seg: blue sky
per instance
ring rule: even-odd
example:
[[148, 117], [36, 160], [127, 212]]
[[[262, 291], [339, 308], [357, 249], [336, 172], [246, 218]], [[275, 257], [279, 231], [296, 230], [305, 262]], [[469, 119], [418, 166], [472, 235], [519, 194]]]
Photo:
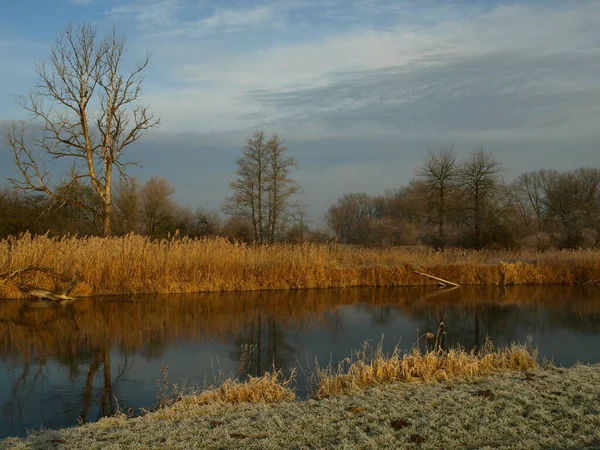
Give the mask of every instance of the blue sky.
[[[34, 86], [34, 63], [48, 56], [51, 38], [69, 21], [91, 20], [103, 31], [114, 24], [129, 40], [129, 62], [149, 51], [151, 55], [142, 98], [163, 119], [159, 129], [146, 135], [128, 154], [144, 165], [133, 173], [142, 181], [151, 175], [164, 176], [175, 185], [179, 202], [218, 208], [227, 193], [243, 143], [256, 127], [281, 134], [300, 167], [296, 174], [313, 217], [318, 222], [328, 205], [345, 192], [377, 193], [406, 184], [428, 150], [453, 143], [461, 155], [482, 144], [508, 167], [507, 179], [525, 170], [544, 168], [567, 169], [600, 165], [600, 1], [587, 1], [409, 0], [301, 0], [289, 1], [91, 0], [5, 1], [0, 8], [0, 122], [27, 118], [14, 99]], [[9, 151], [0, 148], [0, 181], [14, 174]]]

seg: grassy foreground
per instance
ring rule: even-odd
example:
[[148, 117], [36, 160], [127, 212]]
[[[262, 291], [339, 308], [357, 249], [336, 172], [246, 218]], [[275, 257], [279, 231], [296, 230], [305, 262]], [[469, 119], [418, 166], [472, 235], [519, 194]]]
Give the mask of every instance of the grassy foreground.
[[571, 285], [600, 280], [600, 251], [509, 252], [471, 251], [457, 249], [438, 252], [423, 247], [409, 248], [372, 249], [332, 244], [294, 246], [290, 245], [256, 246], [229, 242], [224, 239], [173, 239], [158, 241], [135, 235], [111, 238], [58, 238], [23, 236], [0, 241], [0, 298], [19, 297], [23, 294], [15, 286], [24, 283], [47, 289], [59, 289], [57, 280], [47, 273], [29, 272], [7, 280], [6, 274], [31, 266], [48, 268], [67, 277], [80, 273], [84, 281], [75, 287], [72, 295], [95, 295], [129, 293], [182, 293], [189, 292], [318, 288], [364, 286], [398, 286], [431, 284], [435, 282], [414, 273], [415, 269], [464, 285], [564, 284]]
[[467, 380], [459, 378], [440, 383], [397, 383], [373, 386], [356, 394], [300, 402], [282, 401], [275, 403], [232, 403], [192, 401], [180, 401], [171, 406], [135, 419], [107, 418], [95, 423], [63, 430], [37, 432], [24, 439], [11, 438], [0, 442], [0, 448], [15, 449], [142, 449], [153, 448], [176, 449], [202, 448], [211, 449], [348, 448], [482, 449], [491, 448], [514, 449], [600, 449], [600, 366], [579, 366], [567, 369], [557, 368], [535, 369], [525, 372], [503, 372], [495, 375]]

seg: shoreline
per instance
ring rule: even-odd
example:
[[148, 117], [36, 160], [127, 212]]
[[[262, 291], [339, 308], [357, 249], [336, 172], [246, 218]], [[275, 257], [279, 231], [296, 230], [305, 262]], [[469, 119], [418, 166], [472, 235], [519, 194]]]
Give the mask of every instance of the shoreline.
[[64, 448], [82, 449], [119, 448], [332, 448], [443, 448], [447, 449], [470, 448], [540, 449], [555, 448], [598, 448], [600, 444], [600, 365], [577, 365], [570, 368], [554, 368], [534, 369], [523, 372], [506, 372], [473, 379], [456, 378], [441, 382], [421, 382], [380, 384], [357, 393], [318, 400], [285, 401], [277, 403], [214, 403], [202, 405], [184, 400], [137, 418], [113, 417], [73, 428], [36, 432], [25, 438], [8, 438], [0, 442], [0, 448], [13, 449]]

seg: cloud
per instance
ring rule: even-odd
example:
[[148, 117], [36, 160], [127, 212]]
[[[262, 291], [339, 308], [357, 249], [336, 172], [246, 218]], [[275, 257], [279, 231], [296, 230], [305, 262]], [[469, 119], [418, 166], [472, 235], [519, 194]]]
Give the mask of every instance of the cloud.
[[262, 24], [272, 18], [273, 11], [271, 7], [264, 5], [255, 5], [247, 8], [241, 7], [231, 8], [217, 7], [207, 2], [200, 2], [190, 3], [183, 0], [154, 0], [150, 2], [142, 2], [138, 1], [111, 8], [106, 15], [115, 20], [133, 20], [141, 30], [145, 39], [159, 39], [183, 37], [187, 39], [201, 37], [219, 32], [243, 31], [250, 27]]
[[176, 26], [179, 12], [184, 8], [184, 3], [180, 0], [150, 0], [146, 1], [137, 1], [113, 7], [105, 13], [111, 20], [130, 20], [139, 24], [143, 30], [153, 30]]
[[200, 20], [199, 25], [208, 28], [227, 28], [261, 23], [271, 18], [272, 12], [270, 8], [263, 6], [258, 6], [253, 8], [245, 10], [229, 9], [219, 9], [214, 12], [214, 14], [206, 18]]
[[86, 6], [91, 5], [95, 2], [92, 0], [67, 0], [69, 3], [78, 6]]
[[[294, 129], [314, 137], [334, 134], [427, 133], [434, 129], [439, 132], [539, 133], [540, 128], [556, 129], [556, 125], [570, 123], [598, 113], [599, 88], [596, 81], [600, 58], [600, 3], [580, 1], [570, 8], [515, 5], [499, 6], [466, 14], [463, 9], [444, 9], [443, 14], [433, 7], [416, 11], [417, 18], [427, 17], [429, 22], [408, 28], [402, 24], [405, 19], [397, 18], [395, 27], [382, 29], [360, 28], [297, 42], [278, 42], [276, 33], [263, 46], [243, 51], [224, 49], [212, 53], [205, 47], [191, 53], [183, 43], [181, 55], [170, 45], [170, 74], [178, 86], [149, 93], [152, 102], [164, 110], [165, 126], [183, 130], [193, 127], [204, 132], [265, 126]], [[377, 7], [381, 3], [365, 1], [355, 8]], [[285, 33], [294, 34], [294, 23], [290, 23]], [[336, 11], [340, 3], [334, 1], [329, 7]]]
[[439, 65], [420, 67], [408, 71], [402, 66], [357, 73], [351, 78], [333, 82], [321, 87], [281, 91], [264, 89], [248, 93], [249, 100], [274, 111], [288, 123], [320, 125], [323, 130], [347, 129], [363, 135], [370, 127], [374, 133], [397, 132], [416, 134], [435, 130], [439, 133], [458, 132], [471, 133], [493, 129], [499, 135], [527, 129], [534, 134], [547, 126], [553, 133], [557, 126], [587, 116], [600, 114], [600, 87], [595, 81], [595, 74], [600, 72], [600, 51], [580, 54], [539, 55], [513, 51], [509, 52], [492, 52]]

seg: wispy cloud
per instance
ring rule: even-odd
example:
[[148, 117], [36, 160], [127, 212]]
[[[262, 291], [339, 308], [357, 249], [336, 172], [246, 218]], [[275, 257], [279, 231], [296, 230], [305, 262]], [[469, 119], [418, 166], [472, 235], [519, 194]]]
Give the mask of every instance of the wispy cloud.
[[[497, 134], [528, 127], [535, 134], [541, 127], [570, 122], [585, 114], [594, 114], [600, 93], [596, 78], [600, 62], [600, 3], [582, 2], [570, 8], [550, 7], [545, 8], [520, 5], [500, 6], [470, 14], [460, 9], [432, 17], [434, 9], [418, 12], [429, 17], [429, 22], [409, 28], [399, 24], [385, 30], [353, 29], [325, 37], [296, 42], [278, 42], [274, 33], [272, 42], [242, 52], [230, 49], [220, 52], [189, 52], [187, 46], [181, 47], [186, 57], [169, 55], [177, 60], [171, 67], [171, 76], [187, 88], [175, 91], [165, 90], [153, 97], [167, 113], [165, 117], [170, 126], [185, 128], [195, 124], [206, 130], [242, 128], [267, 124], [273, 126], [306, 127], [325, 136], [337, 132], [364, 133], [367, 128], [375, 134], [381, 131], [423, 133], [431, 129], [461, 131], [495, 130]], [[286, 32], [294, 34], [294, 23], [289, 23]]]
[[178, 14], [185, 6], [182, 0], [150, 0], [146, 1], [137, 1], [116, 6], [106, 11], [106, 13], [112, 20], [129, 20], [135, 22], [145, 30], [162, 29], [166, 27], [176, 26], [178, 22]]
[[226, 28], [261, 23], [269, 19], [272, 14], [272, 10], [265, 6], [257, 6], [248, 10], [220, 9], [216, 10], [213, 15], [202, 19], [199, 21], [199, 25], [209, 28]]
[[206, 35], [220, 32], [243, 31], [252, 26], [263, 24], [273, 16], [273, 9], [266, 5], [257, 5], [246, 7], [227, 8], [213, 5], [206, 2], [197, 2], [191, 3], [184, 0], [155, 0], [151, 2], [136, 2], [112, 8], [107, 13], [110, 18], [117, 20], [133, 20], [143, 33], [145, 38], [157, 38], [164, 39], [170, 37], [185, 36], [186, 39], [202, 37]]

